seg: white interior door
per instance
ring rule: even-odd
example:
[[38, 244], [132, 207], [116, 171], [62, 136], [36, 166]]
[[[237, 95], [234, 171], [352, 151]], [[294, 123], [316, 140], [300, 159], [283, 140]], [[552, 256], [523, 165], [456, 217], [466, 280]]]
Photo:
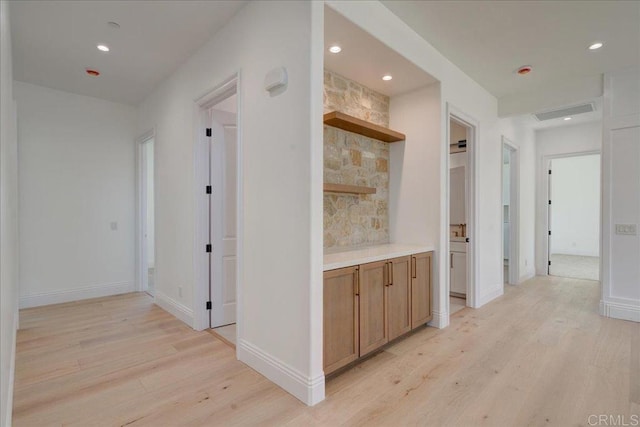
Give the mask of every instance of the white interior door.
[[210, 223], [212, 247], [211, 262], [211, 296], [212, 300], [211, 321], [211, 328], [236, 323], [236, 291], [237, 237], [236, 233], [237, 207], [237, 134], [235, 122], [235, 114], [232, 121], [228, 114], [223, 114], [214, 110], [212, 116], [211, 161], [211, 175], [212, 191], [210, 211]]

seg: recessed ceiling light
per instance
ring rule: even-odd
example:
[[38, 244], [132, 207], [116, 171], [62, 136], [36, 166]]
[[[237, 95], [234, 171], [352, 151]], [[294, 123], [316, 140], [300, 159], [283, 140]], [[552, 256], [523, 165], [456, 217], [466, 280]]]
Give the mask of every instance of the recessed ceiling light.
[[385, 75], [381, 78], [383, 79], [381, 80], [388, 81], [392, 80], [393, 77], [390, 75]]
[[100, 45], [97, 45], [97, 49], [103, 52], [109, 52], [110, 50], [111, 49], [107, 46], [102, 44], [98, 44]]
[[529, 65], [524, 65], [526, 66], [521, 66], [517, 71], [518, 74], [521, 75], [526, 75], [528, 74], [532, 71], [532, 67]]
[[603, 45], [603, 43], [601, 42], [596, 42], [592, 44], [591, 44], [588, 49], [591, 50], [596, 50], [602, 47]]
[[116, 29], [120, 28], [120, 26], [117, 22], [111, 21], [107, 23], [108, 26], [112, 28]]
[[87, 74], [93, 77], [96, 77], [100, 75], [100, 72], [98, 70], [87, 68], [86, 71]]
[[571, 117], [566, 117], [565, 116], [564, 121], [568, 121], [572, 119]]
[[330, 52], [335, 54], [340, 53], [342, 49], [341, 47], [337, 45], [334, 45], [329, 48], [329, 50]]

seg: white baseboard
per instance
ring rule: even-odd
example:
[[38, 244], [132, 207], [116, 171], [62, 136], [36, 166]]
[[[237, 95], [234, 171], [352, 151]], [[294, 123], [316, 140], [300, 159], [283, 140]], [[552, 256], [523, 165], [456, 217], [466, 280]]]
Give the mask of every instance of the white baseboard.
[[237, 348], [237, 356], [239, 360], [245, 363], [300, 400], [307, 405], [312, 406], [325, 399], [325, 380], [324, 375], [320, 375], [314, 378], [309, 378], [290, 366], [265, 352], [261, 349], [244, 340], [240, 339]]
[[519, 281], [518, 283], [520, 284], [526, 281], [531, 279], [536, 276], [535, 270], [534, 272], [533, 270], [526, 273], [524, 275], [520, 276]]
[[433, 311], [432, 314], [433, 318], [432, 319], [427, 325], [432, 326], [441, 329], [447, 327], [449, 324], [449, 313], [445, 312], [441, 312]]
[[193, 310], [192, 310], [181, 303], [168, 296], [160, 291], [156, 290], [155, 293], [155, 304], [185, 323], [189, 326], [193, 328], [194, 317], [193, 314]]
[[134, 282], [117, 282], [72, 289], [55, 291], [23, 296], [19, 297], [19, 308], [27, 308], [55, 304], [120, 294], [134, 291]]
[[504, 287], [503, 285], [499, 285], [496, 289], [486, 294], [481, 296], [478, 300], [475, 308], [478, 308], [499, 297], [503, 295], [504, 291]]
[[15, 310], [13, 325], [12, 330], [11, 350], [8, 382], [5, 406], [6, 412], [3, 426], [12, 426], [12, 421], [13, 395], [15, 376], [15, 361], [16, 351], [17, 333], [19, 318], [19, 311]]
[[640, 305], [627, 304], [601, 300], [600, 303], [600, 314], [606, 317], [637, 322], [640, 322]]

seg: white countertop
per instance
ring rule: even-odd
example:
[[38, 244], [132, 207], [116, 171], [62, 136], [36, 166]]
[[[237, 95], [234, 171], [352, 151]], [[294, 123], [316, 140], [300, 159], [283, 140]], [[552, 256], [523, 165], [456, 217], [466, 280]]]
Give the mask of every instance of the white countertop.
[[326, 253], [324, 256], [324, 271], [357, 265], [372, 262], [424, 252], [434, 251], [433, 247], [427, 246], [400, 244], [386, 244], [347, 250], [339, 252]]

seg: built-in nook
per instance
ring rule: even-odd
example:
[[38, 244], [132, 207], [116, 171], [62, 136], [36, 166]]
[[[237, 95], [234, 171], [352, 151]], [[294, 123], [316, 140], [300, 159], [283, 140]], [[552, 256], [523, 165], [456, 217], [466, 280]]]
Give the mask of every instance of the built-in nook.
[[[433, 321], [435, 327], [443, 324], [441, 313], [445, 306], [433, 268], [437, 243], [440, 236], [440, 86], [435, 79], [329, 8], [325, 8], [325, 60], [323, 106], [324, 142], [324, 275], [323, 364], [325, 376], [343, 370], [363, 357], [373, 355], [391, 342]], [[342, 50], [339, 54], [329, 53], [328, 48], [340, 41]], [[381, 79], [386, 75], [394, 75], [392, 80]]]

